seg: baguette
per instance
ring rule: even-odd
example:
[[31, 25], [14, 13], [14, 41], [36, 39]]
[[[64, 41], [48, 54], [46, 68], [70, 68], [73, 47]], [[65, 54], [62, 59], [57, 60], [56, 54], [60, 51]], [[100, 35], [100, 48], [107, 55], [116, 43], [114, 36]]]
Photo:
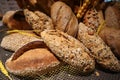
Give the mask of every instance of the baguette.
[[77, 36], [78, 40], [80, 40], [91, 52], [89, 55], [93, 56], [94, 58], [97, 62], [98, 63], [103, 67], [112, 71], [119, 72], [120, 72], [120, 63], [116, 57], [114, 55], [111, 50], [104, 42], [97, 34], [93, 32], [93, 30], [89, 28], [82, 23], [79, 24], [78, 38]]
[[93, 58], [92, 58], [88, 55], [89, 51], [84, 45], [77, 40], [71, 36], [68, 35], [68, 34], [58, 30], [46, 30], [42, 32], [41, 35], [41, 36], [43, 40], [53, 53], [59, 58], [63, 61], [78, 69], [81, 73], [88, 73], [94, 70], [95, 66], [95, 62], [94, 62]]

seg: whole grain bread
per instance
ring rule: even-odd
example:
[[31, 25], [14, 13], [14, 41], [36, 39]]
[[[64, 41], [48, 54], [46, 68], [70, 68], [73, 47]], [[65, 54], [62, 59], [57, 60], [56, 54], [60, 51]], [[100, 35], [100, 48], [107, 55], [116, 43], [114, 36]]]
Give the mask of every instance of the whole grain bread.
[[104, 41], [100, 38], [98, 34], [94, 33], [92, 29], [91, 29], [86, 26], [84, 25], [86, 24], [80, 23], [79, 26], [78, 36], [78, 40], [80, 40], [91, 52], [89, 55], [93, 56], [97, 63], [98, 63], [103, 67], [106, 69], [108, 69], [112, 71], [119, 72], [120, 72], [120, 63], [119, 61], [114, 55], [110, 48], [110, 47], [107, 46]]
[[84, 17], [83, 22], [87, 27], [89, 27], [96, 32], [100, 23], [99, 24], [99, 19], [97, 10], [93, 8], [92, 8], [90, 9], [86, 12], [86, 13]]
[[87, 54], [90, 54], [88, 49], [80, 42], [78, 40], [71, 36], [66, 33], [63, 32], [59, 30], [46, 30], [42, 32], [41, 35], [41, 36], [43, 40], [50, 49], [58, 58], [72, 66], [76, 68], [82, 73], [88, 73], [94, 70], [95, 66], [95, 62], [94, 62], [93, 58], [92, 58]]
[[[24, 32], [24, 34], [18, 33], [14, 33], [7, 35], [4, 37], [3, 38], [1, 42], [1, 45], [0, 46], [5, 49], [12, 51], [16, 51], [17, 50], [26, 44], [33, 41], [41, 41], [43, 40], [37, 37], [35, 37], [37, 36], [33, 33]], [[28, 36], [28, 34], [29, 34], [29, 35]], [[33, 36], [30, 36], [31, 35]]]
[[27, 22], [31, 25], [33, 29], [38, 35], [43, 31], [46, 29], [54, 29], [52, 21], [52, 19], [48, 16], [42, 12], [38, 11], [35, 11], [33, 12], [27, 9], [24, 9], [24, 14]]

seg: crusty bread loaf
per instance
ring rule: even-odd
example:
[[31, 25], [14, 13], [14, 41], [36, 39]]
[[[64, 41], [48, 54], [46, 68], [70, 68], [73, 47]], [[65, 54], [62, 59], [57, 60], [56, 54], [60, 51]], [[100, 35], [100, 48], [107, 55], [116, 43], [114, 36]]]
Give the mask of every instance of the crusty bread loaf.
[[105, 17], [106, 25], [109, 27], [114, 27], [118, 29], [119, 28], [120, 30], [120, 9], [118, 7], [114, 7], [110, 6], [105, 10]]
[[90, 9], [86, 12], [86, 13], [84, 17], [84, 20], [83, 21], [86, 26], [89, 27], [96, 32], [100, 23], [99, 22], [98, 11], [97, 13], [96, 9], [92, 8]]
[[56, 29], [60, 30], [67, 33], [72, 36], [76, 36], [78, 27], [78, 21], [76, 17], [69, 6], [64, 3], [60, 1], [58, 1], [54, 3], [51, 7], [51, 17], [53, 21], [55, 28]]
[[78, 38], [91, 52], [89, 55], [93, 56], [94, 58], [97, 62], [98, 63], [105, 68], [110, 70], [113, 71], [120, 72], [120, 64], [118, 60], [114, 55], [111, 50], [110, 47], [108, 47], [105, 43], [97, 34], [93, 32], [93, 30], [89, 28], [82, 23], [79, 24]]
[[46, 29], [54, 29], [52, 21], [50, 17], [43, 13], [39, 11], [37, 11], [33, 12], [27, 9], [24, 9], [24, 14], [27, 22], [31, 25], [34, 30], [38, 35], [43, 31]]
[[87, 73], [93, 71], [95, 67], [95, 63], [93, 59], [88, 55], [88, 53], [90, 54], [88, 49], [80, 42], [71, 36], [70, 36], [66, 33], [63, 32], [59, 30], [46, 30], [42, 32], [41, 35], [41, 36], [43, 40], [53, 53], [59, 58], [63, 61], [77, 68], [80, 72], [85, 73]]
[[120, 29], [116, 29], [115, 27], [107, 27], [107, 26], [103, 28], [99, 35], [104, 41], [111, 49], [115, 55], [116, 57], [120, 59]]
[[[21, 33], [12, 33], [12, 34], [7, 35], [2, 39], [2, 41], [1, 41], [1, 47], [2, 47], [8, 50], [10, 50], [10, 51], [15, 51], [18, 50], [21, 47], [26, 44], [33, 41], [41, 41], [42, 39], [38, 38], [38, 37], [35, 37], [36, 35], [32, 33], [29, 33], [29, 36], [28, 33], [25, 32], [24, 34], [21, 34]], [[30, 35], [34, 35], [34, 36], [30, 36]], [[27, 34], [26, 36], [25, 33]]]
[[51, 71], [52, 70], [53, 70], [58, 67], [60, 63], [57, 59], [48, 49], [42, 41], [35, 41], [30, 43], [29, 43], [24, 46], [16, 51], [5, 63], [6, 69], [11, 73], [15, 75], [22, 76], [30, 76], [41, 75], [46, 74], [46, 73]]
[[32, 29], [32, 28], [27, 22], [25, 19], [25, 17], [23, 13], [23, 11], [18, 11], [20, 10], [16, 11], [7, 11], [3, 16], [2, 20], [3, 24], [7, 26], [8, 28], [13, 29], [26, 30]]

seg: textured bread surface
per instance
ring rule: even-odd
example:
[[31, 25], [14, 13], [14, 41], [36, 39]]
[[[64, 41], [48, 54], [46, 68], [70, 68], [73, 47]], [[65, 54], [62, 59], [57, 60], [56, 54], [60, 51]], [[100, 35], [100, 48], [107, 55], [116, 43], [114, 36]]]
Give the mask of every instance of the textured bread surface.
[[106, 9], [105, 13], [105, 17], [106, 25], [109, 27], [114, 27], [118, 29], [120, 29], [120, 9], [118, 7], [114, 7], [110, 6]]
[[34, 36], [29, 36], [31, 33], [29, 33], [29, 35], [20, 34], [20, 33], [13, 33], [6, 36], [2, 39], [2, 41], [1, 41], [1, 47], [5, 48], [6, 49], [11, 51], [17, 51], [21, 47], [24, 45], [30, 42], [32, 42], [32, 41], [41, 41], [41, 39], [40, 38], [35, 37], [35, 35], [32, 33], [32, 35], [34, 35]]
[[51, 7], [51, 17], [53, 21], [53, 23], [55, 27], [55, 29], [57, 29], [65, 32], [72, 36], [76, 36], [78, 27], [78, 21], [76, 17], [72, 11], [72, 9], [66, 4], [60, 1], [58, 1], [54, 3]]
[[96, 9], [91, 8], [93, 9], [89, 9], [86, 13], [84, 17], [84, 20], [83, 21], [86, 26], [90, 28], [96, 32], [100, 23], [99, 22], [98, 11], [97, 13]]
[[93, 56], [94, 58], [97, 62], [98, 63], [105, 68], [110, 70], [113, 71], [119, 72], [120, 70], [120, 63], [116, 57], [115, 57], [110, 48], [111, 47], [108, 47], [105, 43], [99, 36], [100, 35], [95, 34], [92, 29], [89, 28], [82, 23], [79, 24], [78, 38], [91, 52], [89, 55]]
[[33, 12], [27, 9], [24, 9], [24, 14], [27, 22], [30, 24], [37, 34], [39, 34], [46, 29], [54, 29], [52, 21], [52, 19], [48, 16], [42, 12], [38, 11]]
[[[47, 72], [51, 71], [52, 69], [53, 68], [59, 65], [59, 63], [60, 63], [54, 55], [46, 48], [35, 48], [37, 49], [32, 49], [25, 52], [14, 60], [11, 59], [15, 56], [13, 55], [6, 61], [5, 65], [7, 69], [10, 73], [12, 73], [16, 75], [23, 76], [30, 76], [44, 74]], [[13, 54], [17, 54], [19, 53], [15, 53]]]
[[46, 30], [42, 32], [41, 35], [41, 36], [43, 40], [53, 53], [59, 58], [65, 62], [75, 67], [81, 72], [86, 73], [94, 70], [95, 66], [95, 63], [93, 59], [88, 55], [89, 51], [84, 45], [77, 40], [71, 36], [68, 35], [68, 34], [58, 30]]

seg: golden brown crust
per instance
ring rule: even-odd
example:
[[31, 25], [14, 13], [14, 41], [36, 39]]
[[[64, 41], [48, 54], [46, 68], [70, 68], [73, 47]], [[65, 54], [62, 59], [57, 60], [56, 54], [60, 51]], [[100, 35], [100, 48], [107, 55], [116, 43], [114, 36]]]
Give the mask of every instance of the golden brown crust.
[[54, 3], [51, 7], [51, 17], [53, 21], [55, 28], [56, 29], [60, 30], [69, 34], [69, 35], [76, 36], [77, 31], [78, 27], [78, 21], [76, 17], [69, 6], [64, 3], [60, 1], [58, 1]]
[[[41, 48], [40, 48], [31, 49], [26, 51], [21, 54], [19, 54], [20, 50], [19, 52], [15, 52], [6, 62], [5, 65], [8, 71], [13, 74], [21, 76], [30, 76], [44, 74], [50, 71], [59, 65], [60, 63], [54, 55], [49, 51], [47, 47], [43, 46], [42, 45], [37, 42], [38, 43], [34, 44], [34, 45], [38, 44], [37, 45], [39, 44], [39, 47], [41, 46]], [[22, 47], [24, 48], [28, 47], [26, 46]], [[33, 41], [32, 45], [34, 43]], [[15, 55], [20, 55], [18, 56]], [[27, 45], [29, 45], [28, 43]], [[45, 48], [42, 48], [43, 47]]]

